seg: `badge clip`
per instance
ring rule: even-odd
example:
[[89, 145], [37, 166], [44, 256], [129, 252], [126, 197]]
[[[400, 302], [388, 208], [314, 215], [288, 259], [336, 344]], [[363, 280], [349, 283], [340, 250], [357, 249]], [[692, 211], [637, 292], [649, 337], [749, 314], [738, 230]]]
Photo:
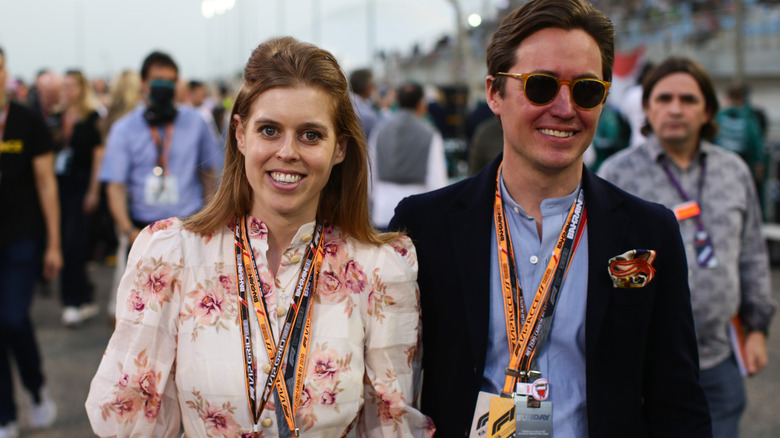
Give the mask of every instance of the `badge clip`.
[[541, 377], [541, 372], [531, 370], [527, 371], [517, 370], [507, 367], [505, 370], [505, 374], [512, 377], [525, 380], [525, 379], [536, 380]]

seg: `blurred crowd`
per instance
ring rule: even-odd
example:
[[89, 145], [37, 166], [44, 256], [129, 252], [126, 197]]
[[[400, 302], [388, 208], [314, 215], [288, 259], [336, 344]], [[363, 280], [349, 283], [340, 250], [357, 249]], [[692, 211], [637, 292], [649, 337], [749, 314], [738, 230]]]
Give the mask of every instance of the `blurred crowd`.
[[[118, 266], [114, 289], [124, 268], [124, 257], [139, 231], [155, 221], [172, 216], [188, 216], [198, 211], [218, 183], [236, 87], [232, 82], [188, 79], [166, 55], [138, 71], [125, 70], [110, 78], [89, 78], [80, 70], [57, 71], [41, 69], [30, 84], [18, 77], [5, 81], [6, 97], [40, 116], [49, 132], [53, 148], [64, 264], [59, 276], [63, 326], [75, 327], [100, 314], [86, 264], [91, 260]], [[348, 72], [352, 103], [360, 120], [372, 163], [370, 198], [373, 225], [385, 230], [399, 201], [411, 195], [432, 191], [479, 171], [501, 153], [504, 142], [501, 123], [482, 98], [469, 101], [466, 88], [444, 87], [395, 78], [375, 78], [372, 69], [363, 68]], [[724, 98], [715, 117], [720, 133], [712, 142], [739, 155], [750, 168], [766, 221], [770, 204], [770, 151], [767, 145], [768, 121], [764, 111], [751, 105], [749, 87], [741, 82], [719, 91]], [[721, 27], [723, 12], [735, 8], [734, 0], [691, 0], [676, 2], [665, 0], [594, 0], [595, 5], [609, 12], [618, 27], [644, 35], [657, 28], [660, 21], [695, 19], [685, 35], [694, 42], [706, 40]], [[654, 68], [649, 62], [639, 73], [633, 85], [611, 97], [604, 106], [592, 144], [585, 154], [584, 163], [595, 172], [606, 159], [622, 150], [645, 144], [644, 129], [648, 123], [644, 110], [643, 77]], [[57, 413], [42, 388], [31, 406], [39, 406], [37, 425], [49, 425]], [[129, 157], [140, 150], [156, 157], [141, 168]], [[746, 6], [777, 6], [778, 0], [745, 0]], [[195, 171], [202, 166], [215, 173], [211, 183]], [[433, 51], [451, 49], [447, 37]], [[199, 151], [185, 160], [180, 151]], [[201, 184], [196, 193], [187, 192], [187, 186]], [[195, 126], [188, 120], [199, 117]], [[173, 141], [174, 125], [178, 138]]]
[[[103, 144], [113, 123], [143, 103], [142, 82], [138, 72], [126, 70], [107, 80], [99, 77], [89, 80], [79, 71], [70, 71], [63, 74], [43, 68], [36, 76], [34, 82], [28, 85], [20, 78], [9, 79], [6, 89], [9, 98], [33, 108], [41, 114], [60, 148], [68, 127], [67, 118], [62, 117], [75, 100], [87, 113], [96, 112], [96, 129]], [[415, 84], [421, 87], [421, 109], [416, 113], [444, 142], [443, 152], [447, 178], [451, 182], [475, 173], [500, 152], [502, 140], [501, 125], [482, 99], [469, 106], [464, 105], [465, 97], [458, 100], [457, 90], [443, 89], [430, 84]], [[716, 142], [740, 154], [754, 171], [755, 180], [763, 200], [768, 180], [769, 154], [765, 146], [768, 130], [767, 116], [764, 111], [751, 105], [748, 85], [734, 84], [728, 89], [721, 90], [725, 99], [718, 119], [724, 129]], [[585, 158], [586, 164], [595, 171], [606, 158], [622, 149], [640, 144], [646, 138], [640, 133], [645, 120], [642, 105], [642, 78], [653, 65], [648, 62], [641, 71], [634, 86], [629, 87], [619, 96], [611, 95], [600, 119], [599, 128]], [[179, 79], [176, 83], [174, 98], [176, 105], [193, 108], [204, 118], [216, 143], [222, 146], [236, 87], [226, 81], [210, 82], [193, 79]], [[350, 77], [354, 106], [364, 126], [364, 133], [368, 142], [374, 128], [383, 124], [401, 109], [396, 88], [383, 78], [374, 78], [372, 70], [363, 68], [352, 71]], [[115, 226], [107, 207], [105, 188], [96, 183], [90, 195], [90, 210], [94, 216], [87, 245], [90, 259], [114, 263], [117, 244]], [[624, 9], [633, 16], [661, 11], [668, 15], [668, 8], [682, 7], [680, 3], [671, 4], [663, 1], [628, 2], [619, 7], [616, 2], [606, 1], [611, 10]], [[701, 2], [691, 1], [685, 3], [700, 8], [729, 6], [730, 2], [717, 1]], [[70, 77], [78, 77], [84, 88], [74, 92]], [[99, 167], [95, 165], [93, 178], [96, 182]], [[426, 186], [427, 191], [441, 185]]]

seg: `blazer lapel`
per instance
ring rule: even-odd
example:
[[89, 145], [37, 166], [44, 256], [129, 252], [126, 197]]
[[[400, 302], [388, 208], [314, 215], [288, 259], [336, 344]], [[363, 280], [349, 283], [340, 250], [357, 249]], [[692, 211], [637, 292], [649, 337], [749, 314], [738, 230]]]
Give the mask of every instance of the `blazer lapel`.
[[450, 274], [459, 279], [458, 286], [463, 301], [468, 329], [471, 338], [472, 352], [474, 359], [480, 370], [484, 369], [484, 364], [487, 346], [489, 319], [490, 264], [491, 257], [490, 250], [491, 239], [493, 198], [495, 191], [495, 176], [502, 157], [500, 156], [475, 176], [460, 194], [450, 217], [450, 225], [452, 232], [452, 238], [455, 243], [454, 247], [458, 249], [454, 255], [456, 272]]
[[599, 337], [609, 303], [610, 291], [613, 286], [608, 273], [608, 259], [626, 250], [623, 246], [628, 230], [630, 219], [619, 207], [623, 198], [586, 168], [583, 173], [583, 187], [585, 191], [585, 202], [588, 219], [588, 289], [586, 317], [586, 361], [590, 362]]

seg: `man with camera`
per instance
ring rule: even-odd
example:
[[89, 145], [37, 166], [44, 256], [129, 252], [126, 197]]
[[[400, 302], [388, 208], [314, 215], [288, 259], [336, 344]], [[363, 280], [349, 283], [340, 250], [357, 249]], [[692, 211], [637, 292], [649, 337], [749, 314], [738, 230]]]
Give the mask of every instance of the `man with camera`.
[[175, 85], [178, 78], [178, 67], [169, 55], [154, 51], [144, 59], [141, 71], [145, 100], [132, 112], [115, 123], [108, 135], [105, 155], [99, 178], [107, 184], [109, 208], [119, 231], [128, 236], [131, 245], [143, 227], [158, 220], [176, 216], [186, 217], [202, 208], [205, 199], [214, 192], [216, 169], [220, 162], [219, 151], [206, 123], [193, 109], [174, 106]]

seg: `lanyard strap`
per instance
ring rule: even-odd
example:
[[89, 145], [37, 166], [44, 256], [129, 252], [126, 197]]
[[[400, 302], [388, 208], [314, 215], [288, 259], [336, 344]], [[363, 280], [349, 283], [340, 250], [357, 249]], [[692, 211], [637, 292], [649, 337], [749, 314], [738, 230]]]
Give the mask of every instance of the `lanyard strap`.
[[521, 286], [517, 276], [512, 243], [505, 216], [498, 178], [500, 178], [502, 165], [500, 165], [497, 178], [494, 205], [494, 221], [496, 232], [499, 265], [503, 300], [505, 312], [505, 316], [508, 345], [508, 351], [513, 351], [518, 342], [517, 338], [519, 333], [518, 322], [522, 320], [526, 312]]
[[157, 147], [157, 167], [156, 171], [159, 171], [159, 175], [168, 174], [168, 158], [171, 147], [174, 128], [172, 123], [167, 123], [165, 129], [165, 137], [164, 142], [161, 140], [158, 127], [154, 125], [150, 126], [151, 135], [154, 142]]
[[[680, 183], [674, 175], [665, 156], [660, 156], [660, 162], [666, 173], [669, 179], [685, 202], [691, 201], [691, 199]], [[696, 202], [700, 208], [706, 172], [706, 162], [705, 155], [701, 153], [699, 161], [701, 168], [697, 189], [698, 190]], [[696, 222], [698, 231], [703, 231], [705, 230], [701, 216], [701, 212], [694, 217]]]
[[[293, 405], [300, 399], [303, 383], [311, 329], [311, 315], [308, 311], [309, 302], [317, 283], [323, 255], [322, 246], [323, 225], [318, 223], [314, 239], [307, 250], [296, 287], [293, 302], [288, 310], [279, 341], [278, 348], [275, 344], [266, 306], [262, 297], [258, 270], [247, 232], [246, 215], [236, 221], [235, 236], [236, 265], [238, 284], [238, 297], [241, 304], [241, 327], [244, 345], [245, 372], [248, 402], [253, 417], [255, 432], [261, 415], [275, 387], [289, 428], [297, 436], [298, 431], [295, 426]], [[248, 283], [266, 349], [269, 359], [274, 358], [259, 404], [255, 392], [255, 373], [254, 369], [246, 283]], [[293, 374], [291, 366], [295, 368], [296, 383], [293, 404], [290, 400], [284, 377], [279, 372], [289, 344], [301, 345], [297, 355], [297, 367], [288, 363], [289, 375]], [[303, 330], [293, 330], [294, 325], [304, 326]], [[291, 354], [287, 361], [290, 362], [296, 356]], [[307, 323], [298, 322], [305, 319]], [[248, 264], [251, 269], [245, 269]]]
[[[584, 203], [584, 192], [580, 190], [562, 229], [553, 253], [527, 314], [523, 305], [523, 292], [514, 270], [514, 257], [509, 230], [507, 225], [500, 193], [500, 182], [501, 168], [499, 168], [496, 183], [497, 187], [494, 211], [502, 287], [504, 299], [505, 315], [511, 354], [503, 393], [512, 394], [517, 380], [527, 381], [532, 367], [536, 367], [538, 361], [536, 352], [540, 351], [545, 342], [551, 325], [554, 308], [569, 266], [583, 233], [587, 219]], [[518, 328], [515, 311], [519, 308], [522, 330], [511, 335], [509, 327]]]

